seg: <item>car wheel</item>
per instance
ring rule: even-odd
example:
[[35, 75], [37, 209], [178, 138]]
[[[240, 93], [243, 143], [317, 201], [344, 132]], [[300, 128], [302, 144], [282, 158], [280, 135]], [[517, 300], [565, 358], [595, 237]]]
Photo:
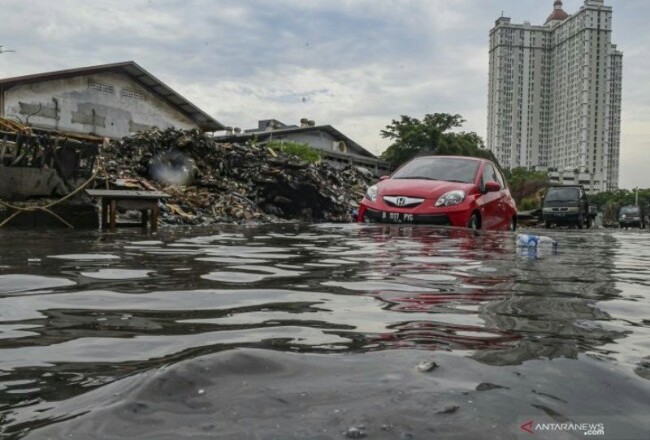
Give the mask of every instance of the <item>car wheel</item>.
[[551, 228], [551, 222], [550, 220], [546, 220], [545, 223], [545, 228], [547, 229]]
[[584, 218], [581, 216], [578, 217], [577, 225], [578, 229], [583, 229], [584, 223]]
[[473, 213], [468, 222], [467, 227], [468, 228], [474, 230], [479, 230], [480, 228], [480, 221], [479, 216], [477, 213]]

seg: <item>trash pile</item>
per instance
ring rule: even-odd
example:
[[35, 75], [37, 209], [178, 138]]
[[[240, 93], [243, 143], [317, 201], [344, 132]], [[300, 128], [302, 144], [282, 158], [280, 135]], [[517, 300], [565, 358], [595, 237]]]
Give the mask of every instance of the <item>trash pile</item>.
[[96, 188], [159, 190], [172, 195], [161, 206], [161, 221], [167, 224], [188, 224], [192, 225], [227, 222], [300, 220], [338, 222], [349, 222], [366, 188], [376, 180], [370, 171], [354, 166], [339, 170], [326, 163], [307, 163], [294, 156], [287, 155], [264, 146], [249, 144], [219, 143], [209, 136], [196, 130], [157, 129], [153, 128], [105, 145], [100, 154], [100, 171], [95, 184]]
[[103, 139], [94, 136], [73, 134], [36, 129], [11, 120], [0, 117], [0, 199], [11, 201], [23, 200], [34, 197], [62, 196], [68, 194], [92, 175], [96, 156]]

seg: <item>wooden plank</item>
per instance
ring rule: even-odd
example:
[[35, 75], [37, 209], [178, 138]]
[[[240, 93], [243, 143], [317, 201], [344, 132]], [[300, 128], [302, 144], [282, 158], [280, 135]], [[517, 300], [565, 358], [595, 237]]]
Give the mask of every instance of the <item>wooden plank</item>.
[[[159, 199], [171, 197], [167, 194], [159, 191], [106, 190], [85, 190], [89, 196], [101, 199], [102, 213], [102, 228], [106, 230], [107, 226], [111, 232], [115, 232], [117, 227], [132, 227], [139, 226], [145, 229], [147, 228], [147, 223], [150, 221], [152, 233], [157, 231], [159, 210], [158, 203]], [[128, 209], [141, 211], [141, 223], [117, 223], [116, 219], [118, 206]]]
[[155, 199], [168, 198], [171, 196], [161, 191], [148, 191], [126, 190], [113, 190], [91, 189], [86, 190], [86, 192], [89, 196], [114, 199], [121, 199], [125, 200], [130, 199]]

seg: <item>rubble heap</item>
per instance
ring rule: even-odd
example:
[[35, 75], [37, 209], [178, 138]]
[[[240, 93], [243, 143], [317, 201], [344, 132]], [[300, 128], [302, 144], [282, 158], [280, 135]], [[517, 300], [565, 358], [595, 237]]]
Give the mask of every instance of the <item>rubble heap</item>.
[[100, 162], [104, 168], [96, 183], [96, 187], [160, 190], [172, 195], [161, 208], [161, 220], [169, 224], [202, 224], [219, 222], [274, 221], [281, 219], [302, 219], [312, 221], [347, 222], [352, 220], [352, 212], [357, 206], [366, 188], [374, 182], [374, 176], [367, 170], [353, 166], [339, 171], [327, 163], [309, 163], [261, 145], [218, 143], [209, 136], [197, 130], [158, 129], [154, 128], [109, 144], [102, 149]]

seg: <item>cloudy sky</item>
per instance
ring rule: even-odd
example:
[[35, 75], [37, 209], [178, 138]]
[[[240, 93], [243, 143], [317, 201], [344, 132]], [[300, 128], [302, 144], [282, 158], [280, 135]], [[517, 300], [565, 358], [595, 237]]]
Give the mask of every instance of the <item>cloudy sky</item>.
[[[488, 63], [488, 32], [502, 12], [517, 22], [543, 23], [553, 7], [551, 0], [119, 0], [0, 0], [0, 45], [17, 51], [0, 55], [0, 77], [133, 60], [226, 125], [252, 128], [258, 119], [275, 118], [287, 123], [297, 123], [303, 117], [331, 124], [377, 154], [387, 146], [379, 131], [401, 114], [417, 117], [436, 112], [461, 113], [467, 121], [463, 129], [486, 136]], [[650, 31], [646, 23], [650, 15], [650, 2], [638, 0], [604, 0], [614, 7], [613, 41], [624, 51], [621, 187], [650, 187], [650, 81]], [[577, 11], [584, 0], [564, 0], [564, 9], [570, 13]]]

